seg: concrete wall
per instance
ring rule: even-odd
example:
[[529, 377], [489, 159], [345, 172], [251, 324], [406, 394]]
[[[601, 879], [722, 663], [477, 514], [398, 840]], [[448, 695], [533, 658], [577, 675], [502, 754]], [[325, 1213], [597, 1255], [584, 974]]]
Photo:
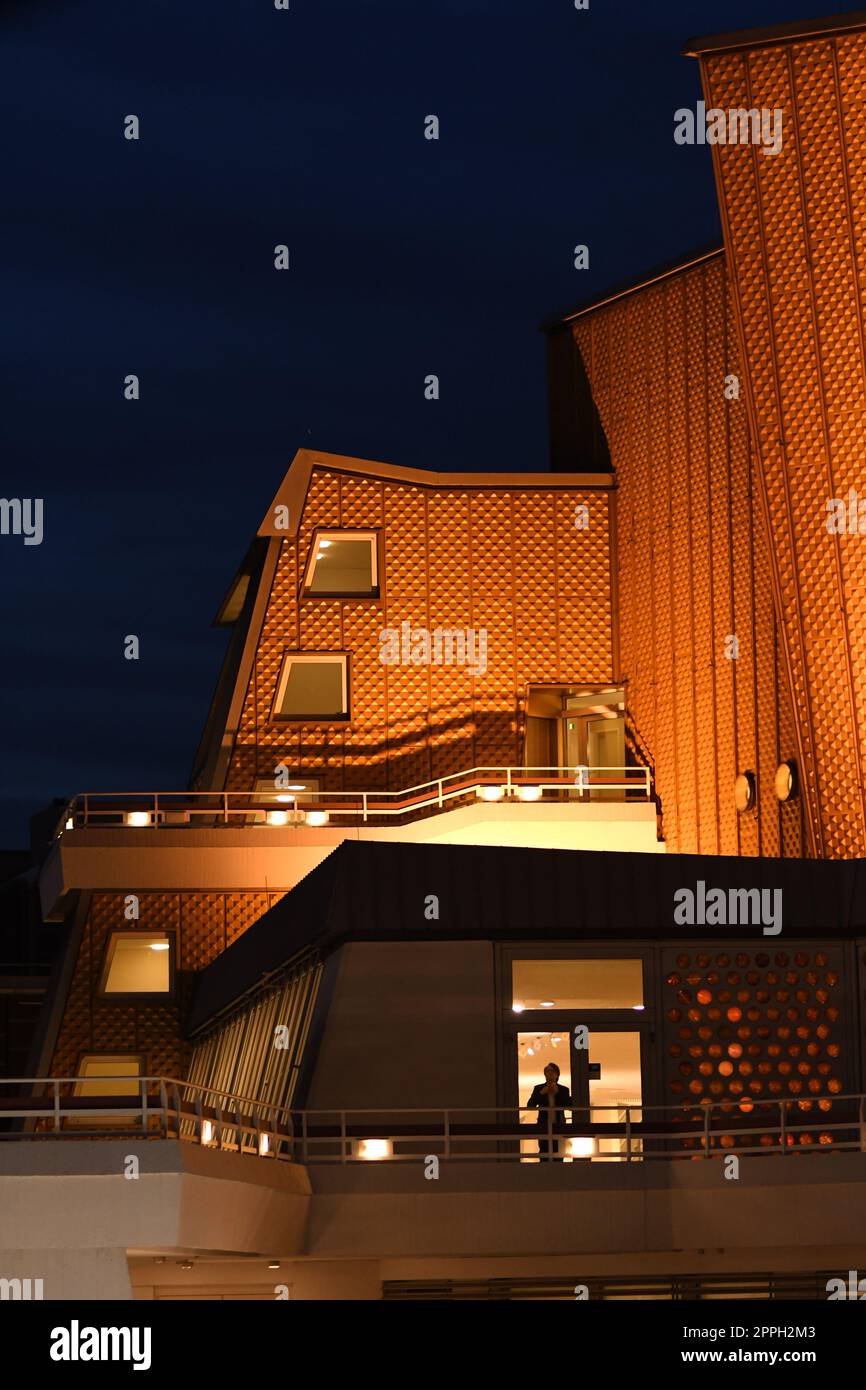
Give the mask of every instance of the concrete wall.
[[496, 1106], [496, 1034], [493, 947], [490, 942], [435, 942], [365, 942], [348, 944], [341, 949], [337, 979], [307, 1101], [309, 1108], [420, 1107], [426, 1106], [487, 1107]]

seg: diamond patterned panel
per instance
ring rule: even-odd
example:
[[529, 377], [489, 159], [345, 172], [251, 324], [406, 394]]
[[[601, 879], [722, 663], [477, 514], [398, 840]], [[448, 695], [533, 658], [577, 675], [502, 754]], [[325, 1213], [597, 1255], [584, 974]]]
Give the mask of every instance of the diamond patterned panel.
[[95, 893], [91, 902], [50, 1071], [51, 1075], [75, 1076], [82, 1052], [143, 1052], [150, 1075], [180, 1076], [186, 1063], [187, 1048], [181, 1037], [184, 977], [178, 977], [178, 997], [164, 1003], [123, 1000], [115, 1003], [96, 995], [109, 930], [176, 931], [180, 971], [193, 972], [202, 969], [245, 930], [282, 896], [282, 892], [266, 893], [141, 893], [139, 926], [126, 921], [123, 914], [125, 893]]
[[[352, 475], [314, 468], [297, 542], [283, 543], [232, 760], [229, 786], [248, 789], [282, 760], [296, 773], [321, 776], [326, 789], [403, 788], [480, 763], [501, 765], [521, 759], [525, 689], [530, 681], [612, 680], [610, 545], [607, 489], [451, 488]], [[298, 601], [298, 587], [316, 526], [381, 527], [381, 600]], [[268, 721], [285, 648], [344, 651], [350, 654], [350, 721], [340, 725], [285, 726]], [[487, 636], [486, 670], [473, 673], [467, 663], [384, 665], [380, 660], [382, 628], [400, 630], [404, 621], [416, 629], [485, 629]], [[590, 531], [578, 531], [573, 523], [578, 503], [590, 507]]]

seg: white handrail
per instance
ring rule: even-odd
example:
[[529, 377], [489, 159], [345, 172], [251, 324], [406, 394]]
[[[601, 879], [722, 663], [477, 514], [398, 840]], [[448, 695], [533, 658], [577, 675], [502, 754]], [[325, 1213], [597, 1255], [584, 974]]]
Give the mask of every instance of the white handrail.
[[[538, 790], [537, 802], [544, 799], [544, 793], [575, 793], [579, 800], [598, 792], [613, 791], [652, 800], [652, 775], [649, 768], [638, 766], [513, 766], [501, 767], [473, 767], [398, 790], [319, 790], [300, 793], [274, 786], [274, 790], [148, 791], [93, 792], [76, 794], [66, 806], [56, 835], [109, 818], [123, 817], [126, 825], [139, 825], [129, 817], [141, 817], [142, 828], [190, 823], [192, 817], [220, 819], [227, 825], [230, 817], [284, 811], [297, 819], [319, 808], [335, 815], [360, 818], [401, 816], [435, 807], [442, 810], [447, 803], [461, 797], [479, 796], [484, 788], [496, 788], [505, 802], [517, 799], [532, 805], [525, 793], [529, 788]], [[171, 819], [172, 814], [185, 816], [183, 823]]]

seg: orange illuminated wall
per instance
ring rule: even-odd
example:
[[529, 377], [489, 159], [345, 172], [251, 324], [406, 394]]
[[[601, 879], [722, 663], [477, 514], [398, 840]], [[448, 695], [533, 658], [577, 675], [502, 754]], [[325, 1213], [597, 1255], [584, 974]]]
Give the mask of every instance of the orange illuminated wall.
[[[280, 892], [140, 893], [140, 918], [133, 924], [124, 917], [125, 893], [94, 893], [83, 896], [73, 930], [80, 934], [73, 973], [48, 1074], [67, 1077], [76, 1075], [82, 1053], [113, 1052], [144, 1055], [147, 1074], [174, 1077], [184, 1075], [190, 1049], [182, 1039], [181, 1023], [191, 977], [211, 962], [284, 895]], [[111, 931], [129, 931], [132, 925], [135, 930], [172, 933], [175, 951], [176, 987], [174, 996], [107, 998], [99, 996], [100, 976]]]
[[772, 31], [696, 41], [686, 51], [699, 55], [706, 106], [721, 109], [751, 108], [783, 111], [782, 148], [772, 156], [749, 144], [713, 145], [712, 150], [743, 363], [743, 375], [758, 460], [759, 500], [797, 719], [810, 849], [823, 857], [851, 857], [866, 854], [866, 801], [863, 794], [866, 741], [866, 515], [862, 533], [828, 534], [828, 499], [848, 499], [851, 488], [866, 499], [866, 344], [863, 339], [866, 292], [866, 35], [862, 15]]
[[[617, 486], [617, 573], [620, 665], [626, 684], [629, 738], [654, 770], [668, 852], [796, 856], [802, 852], [798, 803], [780, 807], [772, 787], [778, 762], [797, 753], [785, 681], [779, 663], [767, 548], [758, 508], [741, 371], [724, 256], [719, 251], [573, 318], [572, 329], [607, 440]], [[735, 776], [746, 769], [757, 773], [758, 813], [737, 814], [733, 794]], [[726, 377], [740, 376], [740, 398], [725, 399]]]
[[[241, 790], [272, 776], [278, 763], [322, 779], [324, 789], [401, 789], [471, 767], [516, 765], [522, 761], [526, 690], [529, 682], [609, 683], [614, 675], [610, 479], [536, 475], [438, 475], [300, 451], [278, 496], [288, 506], [290, 530], [279, 532], [271, 510], [259, 534], [280, 540], [279, 556], [238, 724], [226, 785]], [[271, 720], [272, 702], [285, 650], [350, 654], [350, 719], [346, 722], [291, 724]], [[380, 540], [380, 599], [306, 598], [299, 592], [317, 527], [375, 530]], [[385, 665], [380, 661], [382, 629], [399, 629], [405, 620], [414, 628], [471, 628], [488, 632], [487, 670], [479, 675], [462, 665]], [[588, 508], [588, 528], [576, 527], [577, 507]]]

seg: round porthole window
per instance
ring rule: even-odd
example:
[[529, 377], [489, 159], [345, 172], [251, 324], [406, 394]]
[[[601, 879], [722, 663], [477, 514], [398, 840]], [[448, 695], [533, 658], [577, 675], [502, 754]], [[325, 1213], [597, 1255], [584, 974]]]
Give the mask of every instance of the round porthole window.
[[754, 773], [749, 770], [738, 775], [735, 781], [734, 792], [735, 805], [738, 812], [743, 813], [753, 809], [755, 805], [756, 795], [756, 782]]
[[780, 802], [786, 802], [792, 799], [797, 793], [797, 776], [796, 763], [792, 761], [784, 761], [779, 764], [775, 775], [774, 784], [776, 796]]

